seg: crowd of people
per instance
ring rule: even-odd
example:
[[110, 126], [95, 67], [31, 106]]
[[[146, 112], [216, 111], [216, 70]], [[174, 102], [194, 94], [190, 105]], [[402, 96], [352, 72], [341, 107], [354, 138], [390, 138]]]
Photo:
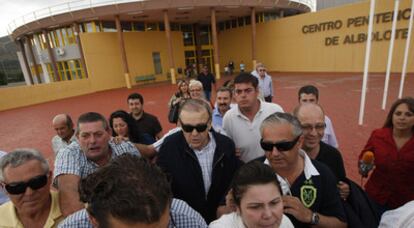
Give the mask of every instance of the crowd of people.
[[[259, 63], [251, 74], [242, 72], [224, 86], [217, 89], [214, 77], [205, 66], [197, 80], [179, 81], [177, 92], [173, 94], [167, 105], [172, 111], [176, 126], [165, 134], [157, 117], [144, 111], [144, 97], [136, 92], [126, 98], [129, 110], [116, 110], [107, 118], [96, 112], [82, 113], [75, 123], [68, 114], [57, 114], [51, 122], [56, 134], [50, 142], [56, 157], [53, 172], [41, 153], [33, 149], [20, 149], [7, 153], [0, 153], [0, 181], [5, 194], [0, 197], [0, 227], [194, 227], [235, 227], [239, 228], [268, 227], [414, 227], [414, 133], [414, 97], [399, 99], [393, 104], [382, 128], [374, 130], [365, 147], [361, 149], [359, 168], [362, 176], [370, 175], [365, 189], [348, 179], [332, 123], [319, 103], [319, 91], [314, 85], [305, 85], [298, 90], [298, 105], [290, 114], [273, 101], [275, 94], [271, 76], [267, 72], [264, 64]], [[212, 101], [212, 91], [216, 100]]]

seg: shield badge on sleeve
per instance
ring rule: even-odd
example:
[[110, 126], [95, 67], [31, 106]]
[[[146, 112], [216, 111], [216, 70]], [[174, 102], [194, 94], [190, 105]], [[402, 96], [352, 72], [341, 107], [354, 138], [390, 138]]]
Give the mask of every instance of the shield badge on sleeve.
[[301, 200], [305, 207], [310, 208], [314, 203], [316, 199], [317, 195], [317, 189], [312, 185], [303, 185], [301, 188], [300, 196]]

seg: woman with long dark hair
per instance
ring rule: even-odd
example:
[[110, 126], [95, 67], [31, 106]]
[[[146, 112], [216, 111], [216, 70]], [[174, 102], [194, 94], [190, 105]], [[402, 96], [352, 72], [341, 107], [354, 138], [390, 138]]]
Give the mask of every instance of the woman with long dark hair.
[[[368, 181], [365, 186], [366, 191], [371, 198], [377, 203], [379, 216], [386, 210], [397, 208], [410, 201], [414, 200], [414, 98], [410, 97], [406, 97], [398, 100], [393, 104], [387, 116], [384, 126], [373, 131], [365, 147], [362, 151], [360, 155], [361, 160], [369, 154], [374, 155], [373, 161], [375, 165], [372, 173]], [[361, 175], [362, 171], [360, 167]]]

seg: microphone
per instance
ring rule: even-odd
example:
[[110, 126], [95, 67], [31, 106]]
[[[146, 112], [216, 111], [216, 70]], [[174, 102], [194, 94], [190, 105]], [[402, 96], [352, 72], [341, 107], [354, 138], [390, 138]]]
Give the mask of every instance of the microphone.
[[370, 170], [372, 170], [374, 166], [374, 153], [371, 151], [367, 151], [363, 154], [362, 158], [363, 159], [359, 161], [359, 171], [362, 176], [363, 177], [367, 177]]

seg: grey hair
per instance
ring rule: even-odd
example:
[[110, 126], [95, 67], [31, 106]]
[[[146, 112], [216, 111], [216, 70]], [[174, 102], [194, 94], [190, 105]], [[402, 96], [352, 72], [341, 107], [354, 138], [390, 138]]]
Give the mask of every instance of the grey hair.
[[33, 160], [37, 160], [40, 162], [43, 169], [45, 173], [49, 172], [49, 165], [46, 159], [42, 156], [40, 152], [34, 149], [24, 148], [20, 149], [17, 149], [7, 154], [0, 158], [0, 181], [3, 182], [5, 178], [4, 177], [4, 169], [8, 166], [10, 165], [12, 167], [17, 167], [29, 161]]
[[189, 84], [189, 88], [195, 87], [199, 87], [203, 88], [203, 86], [201, 82], [197, 80], [193, 79], [191, 80], [190, 80]]
[[204, 110], [207, 112], [208, 116], [208, 120], [211, 120], [212, 118], [212, 111], [209, 104], [206, 101], [197, 99], [186, 99], [180, 106], [179, 113], [179, 117], [181, 117], [181, 113], [183, 110], [193, 112], [201, 112]]
[[288, 124], [292, 126], [293, 133], [294, 137], [299, 137], [302, 133], [302, 129], [299, 120], [294, 116], [288, 113], [276, 112], [267, 117], [262, 123], [260, 127], [260, 131], [262, 135], [263, 134], [263, 130], [271, 125], [276, 124]]

